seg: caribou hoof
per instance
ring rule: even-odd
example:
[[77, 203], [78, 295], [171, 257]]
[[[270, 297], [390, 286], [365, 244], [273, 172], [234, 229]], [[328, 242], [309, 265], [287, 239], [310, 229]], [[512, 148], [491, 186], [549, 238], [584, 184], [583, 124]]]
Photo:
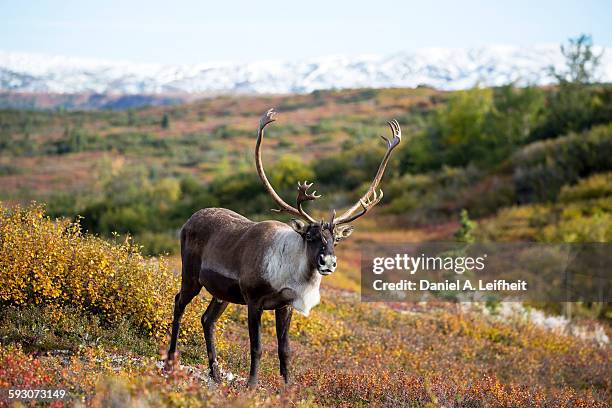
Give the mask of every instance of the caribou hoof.
[[219, 384], [221, 383], [221, 375], [219, 367], [216, 364], [211, 368], [210, 373], [210, 377], [214, 383]]
[[168, 356], [164, 363], [163, 369], [161, 370], [165, 373], [169, 373], [173, 372], [179, 363], [174, 354]]

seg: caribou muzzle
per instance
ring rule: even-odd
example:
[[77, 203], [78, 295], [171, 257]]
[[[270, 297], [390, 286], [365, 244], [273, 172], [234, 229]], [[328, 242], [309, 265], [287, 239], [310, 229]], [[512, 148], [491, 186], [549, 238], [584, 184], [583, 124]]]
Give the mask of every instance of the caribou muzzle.
[[320, 274], [324, 276], [328, 275], [335, 271], [337, 264], [336, 260], [337, 260], [336, 256], [330, 255], [324, 255], [322, 254], [318, 256], [317, 269]]

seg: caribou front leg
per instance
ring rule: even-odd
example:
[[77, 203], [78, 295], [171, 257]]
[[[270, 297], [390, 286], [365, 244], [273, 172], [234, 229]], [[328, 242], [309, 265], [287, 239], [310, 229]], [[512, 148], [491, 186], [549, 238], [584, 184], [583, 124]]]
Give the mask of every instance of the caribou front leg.
[[293, 307], [289, 305], [275, 310], [276, 326], [276, 332], [278, 344], [278, 353], [280, 364], [280, 372], [286, 384], [290, 383], [289, 365], [290, 359], [289, 330], [293, 311]]
[[250, 372], [248, 382], [248, 388], [254, 388], [257, 386], [259, 365], [262, 352], [261, 345], [261, 335], [260, 331], [261, 323], [261, 316], [264, 309], [258, 304], [248, 303], [248, 322], [250, 345]]

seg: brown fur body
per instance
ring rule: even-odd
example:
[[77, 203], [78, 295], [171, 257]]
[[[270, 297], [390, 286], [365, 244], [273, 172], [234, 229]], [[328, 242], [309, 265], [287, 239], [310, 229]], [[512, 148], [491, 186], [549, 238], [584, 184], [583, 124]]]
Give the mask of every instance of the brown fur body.
[[[181, 231], [182, 280], [190, 285], [204, 287], [214, 297], [222, 301], [239, 304], [255, 303], [263, 309], [269, 310], [288, 305], [295, 299], [295, 293], [289, 289], [276, 291], [265, 278], [264, 265], [265, 250], [274, 244], [275, 234], [279, 229], [291, 229], [288, 225], [277, 221], [254, 222], [230, 210], [221, 208], [206, 208], [197, 212], [186, 222]], [[312, 274], [317, 273], [314, 264], [310, 268]]]

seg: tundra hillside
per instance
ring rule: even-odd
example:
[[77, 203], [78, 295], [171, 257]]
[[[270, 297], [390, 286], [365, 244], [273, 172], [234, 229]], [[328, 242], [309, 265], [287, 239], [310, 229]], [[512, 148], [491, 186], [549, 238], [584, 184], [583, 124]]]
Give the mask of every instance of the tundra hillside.
[[[369, 304], [359, 302], [359, 248], [362, 243], [461, 239], [467, 241], [610, 242], [612, 233], [612, 86], [593, 83], [584, 70], [572, 69], [558, 74], [559, 84], [548, 88], [506, 86], [444, 93], [427, 88], [314, 92], [308, 95], [214, 98], [183, 105], [123, 111], [0, 111], [0, 344], [0, 387], [58, 386], [88, 405], [223, 406], [253, 404], [268, 406], [442, 405], [447, 406], [608, 406], [611, 401], [610, 320], [612, 313], [608, 304], [575, 304], [571, 321], [561, 316], [561, 304], [534, 305], [489, 303]], [[322, 284], [322, 303], [306, 318], [295, 315], [292, 327], [294, 385], [284, 389], [278, 376], [273, 315], [263, 313], [263, 352], [258, 390], [245, 391], [249, 343], [244, 310], [230, 305], [218, 323], [217, 335], [219, 359], [224, 376], [218, 389], [208, 389], [206, 349], [199, 319], [209, 298], [204, 292], [188, 306], [181, 328], [181, 367], [167, 376], [161, 372], [174, 298], [179, 286], [176, 232], [191, 214], [202, 207], [225, 206], [257, 220], [277, 217], [252, 162], [258, 117], [270, 106], [276, 106], [284, 117], [267, 135], [266, 157], [271, 184], [284, 197], [293, 197], [297, 181], [316, 181], [317, 189], [334, 208], [350, 207], [366, 190], [385, 150], [374, 136], [386, 131], [386, 120], [397, 118], [404, 136], [381, 184], [386, 198], [358, 227], [344, 247], [338, 247], [339, 270]], [[328, 218], [327, 210], [312, 205], [314, 219]]]
[[[572, 214], [560, 215], [556, 204], [564, 188], [574, 188], [581, 179], [610, 170], [610, 119], [612, 115], [612, 87], [605, 85], [566, 90], [510, 87], [444, 93], [427, 89], [407, 90], [401, 89], [322, 92], [302, 96], [218, 98], [187, 105], [122, 112], [54, 112], [0, 111], [0, 198], [9, 203], [45, 202], [50, 216], [82, 216], [81, 224], [87, 231], [109, 237], [115, 232], [133, 235], [149, 254], [177, 251], [176, 231], [191, 214], [202, 207], [223, 206], [253, 217], [269, 217], [270, 202], [253, 166], [254, 130], [260, 114], [270, 106], [277, 106], [285, 119], [270, 131], [266, 155], [272, 164], [270, 181], [283, 196], [292, 196], [298, 180], [316, 180], [318, 191], [337, 207], [353, 203], [367, 187], [364, 182], [374, 175], [384, 148], [375, 136], [385, 131], [387, 119], [397, 116], [406, 137], [389, 166], [385, 189], [385, 206], [377, 213], [393, 219], [392, 224], [408, 227], [431, 225], [456, 220], [461, 209], [466, 209], [475, 218], [507, 217], [523, 205], [527, 213], [538, 208], [559, 222], [570, 221]], [[536, 226], [508, 239], [545, 239]], [[546, 239], [565, 241], [564, 233], [553, 226], [547, 229]], [[580, 201], [608, 191], [592, 187], [596, 193], [572, 196], [572, 201]], [[580, 238], [601, 241], [606, 236], [604, 227], [599, 236]], [[588, 234], [588, 225], [580, 226], [578, 234]], [[564, 99], [578, 99], [576, 107]], [[326, 210], [315, 215], [328, 217]], [[579, 207], [588, 212], [587, 202]]]

